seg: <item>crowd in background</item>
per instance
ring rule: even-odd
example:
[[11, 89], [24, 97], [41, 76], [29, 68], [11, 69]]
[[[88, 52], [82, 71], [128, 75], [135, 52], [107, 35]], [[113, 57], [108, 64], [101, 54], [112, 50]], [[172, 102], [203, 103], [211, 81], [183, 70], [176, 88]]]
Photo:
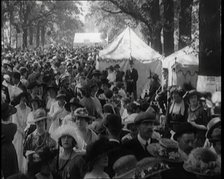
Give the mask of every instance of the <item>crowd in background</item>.
[[[1, 78], [2, 82], [1, 91], [1, 170], [2, 178], [24, 177], [31, 178], [79, 179], [102, 178], [142, 178], [134, 172], [138, 163], [144, 160], [145, 164], [156, 163], [151, 160], [147, 161], [143, 159], [155, 158], [151, 151], [153, 144], [160, 144], [163, 138], [169, 139], [167, 145], [171, 145], [174, 140], [178, 145], [178, 150], [182, 162], [173, 163], [169, 161], [162, 161], [169, 165], [169, 170], [159, 173], [159, 178], [220, 177], [221, 153], [221, 92], [209, 93], [200, 93], [187, 84], [182, 87], [162, 85], [157, 74], [152, 74], [149, 78], [149, 84], [143, 97], [137, 97], [136, 86], [139, 72], [135, 68], [135, 60], [130, 60], [130, 69], [122, 71], [119, 65], [110, 66], [103, 71], [95, 70], [96, 62], [99, 58], [98, 53], [101, 47], [87, 47], [73, 48], [52, 46], [46, 49], [26, 50], [17, 51], [10, 49], [3, 50], [1, 56], [2, 61]], [[187, 171], [183, 169], [183, 164], [192, 166], [197, 160], [204, 161], [203, 169], [196, 172]], [[129, 163], [137, 164], [133, 166]], [[203, 173], [205, 169], [208, 173]]]

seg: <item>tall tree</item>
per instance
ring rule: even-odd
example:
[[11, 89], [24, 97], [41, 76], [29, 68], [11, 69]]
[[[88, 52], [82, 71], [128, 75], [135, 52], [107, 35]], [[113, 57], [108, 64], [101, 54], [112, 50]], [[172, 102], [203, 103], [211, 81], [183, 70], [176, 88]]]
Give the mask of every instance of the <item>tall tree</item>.
[[164, 53], [166, 57], [174, 52], [174, 4], [173, 0], [163, 0], [164, 14], [163, 12], [164, 24], [163, 29], [164, 47]]
[[211, 1], [201, 0], [199, 6], [199, 75], [206, 76], [221, 76], [221, 0], [215, 0]]
[[193, 0], [181, 0], [180, 4], [180, 8], [179, 25], [179, 46], [178, 44], [179, 49], [181, 49], [188, 45], [191, 40], [191, 22], [192, 8]]
[[146, 25], [148, 29], [152, 48], [153, 48], [159, 52], [162, 53], [161, 34], [162, 24], [160, 16], [159, 0], [152, 0], [148, 1], [136, 0], [138, 1], [132, 0], [125, 1], [121, 0], [108, 0], [111, 2], [115, 5], [123, 12], [129, 15], [135, 19], [140, 21]]

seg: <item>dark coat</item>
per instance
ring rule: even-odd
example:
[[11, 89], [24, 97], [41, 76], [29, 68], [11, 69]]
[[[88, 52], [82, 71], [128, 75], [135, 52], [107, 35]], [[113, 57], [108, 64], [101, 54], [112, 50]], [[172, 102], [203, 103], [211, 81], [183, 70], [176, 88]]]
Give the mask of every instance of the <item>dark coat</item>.
[[105, 172], [112, 178], [115, 174], [114, 170], [113, 169], [113, 165], [116, 161], [117, 160], [121, 157], [125, 155], [131, 154], [131, 151], [128, 151], [122, 144], [115, 141], [109, 141], [109, 145], [110, 151], [108, 153], [108, 167], [105, 168]]
[[[146, 152], [137, 138], [135, 138], [131, 140], [124, 143], [124, 146], [131, 151], [134, 156], [135, 154], [136, 159], [139, 161], [144, 158], [147, 157], [153, 157], [147, 150]], [[151, 139], [151, 143], [157, 143], [158, 141], [159, 140], [153, 139]]]
[[161, 178], [164, 179], [189, 179], [187, 178], [193, 179], [197, 179], [196, 175], [188, 172], [184, 170], [183, 165], [183, 163], [178, 164], [180, 163], [176, 164], [168, 164], [172, 169], [165, 171], [161, 173]]
[[117, 70], [116, 78], [116, 82], [122, 82], [123, 80], [124, 72], [119, 70], [118, 72]]
[[6, 98], [5, 102], [9, 104], [10, 102], [10, 98], [8, 88], [6, 86], [2, 85], [1, 88], [3, 92], [6, 96]]
[[23, 92], [27, 92], [27, 90], [25, 86], [23, 85], [21, 81], [20, 81], [18, 85], [18, 89], [19, 87]]
[[138, 78], [138, 73], [136, 69], [134, 68], [133, 67], [132, 72], [129, 70], [127, 70], [125, 76], [125, 80], [127, 84], [127, 90], [128, 92], [132, 92], [136, 91], [136, 85]]

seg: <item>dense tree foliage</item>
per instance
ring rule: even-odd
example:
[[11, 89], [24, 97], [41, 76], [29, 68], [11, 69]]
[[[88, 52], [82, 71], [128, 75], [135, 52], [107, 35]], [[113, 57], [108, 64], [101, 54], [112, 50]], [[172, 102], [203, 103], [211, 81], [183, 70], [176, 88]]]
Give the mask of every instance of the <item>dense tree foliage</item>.
[[[75, 31], [82, 29], [82, 23], [80, 20], [78, 15], [81, 13], [80, 2], [66, 1], [23, 1], [16, 0], [12, 1], [1, 1], [2, 7], [1, 6], [2, 12], [1, 14], [2, 18], [2, 29], [8, 20], [10, 24], [10, 35], [11, 33], [11, 28], [16, 28], [16, 37], [18, 33], [22, 32], [23, 36], [23, 48], [25, 48], [29, 45], [34, 45], [33, 44], [34, 35], [35, 38], [37, 48], [40, 44], [44, 46], [47, 35], [52, 42], [57, 42], [72, 43]], [[28, 43], [28, 37], [29, 39], [29, 44]]]

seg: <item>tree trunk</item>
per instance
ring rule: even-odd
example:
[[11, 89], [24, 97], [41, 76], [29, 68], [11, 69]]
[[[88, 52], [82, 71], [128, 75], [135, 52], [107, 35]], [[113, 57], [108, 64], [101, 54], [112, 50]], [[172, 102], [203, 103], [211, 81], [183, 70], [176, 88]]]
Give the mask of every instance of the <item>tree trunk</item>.
[[18, 34], [16, 30], [16, 50], [18, 47]]
[[202, 0], [201, 2], [200, 0], [199, 11], [199, 75], [210, 76], [221, 76], [221, 0], [206, 1]]
[[29, 43], [32, 47], [33, 43], [33, 27], [31, 25], [29, 28], [29, 33], [30, 31], [29, 36]]
[[24, 29], [23, 27], [23, 49], [27, 48], [27, 41], [28, 31], [26, 26]]
[[153, 45], [151, 45], [153, 49], [157, 51], [161, 54], [162, 54], [162, 48], [161, 37], [161, 33], [160, 18], [161, 20], [160, 15], [159, 0], [154, 0], [152, 3], [153, 9], [152, 7], [151, 15], [154, 26], [154, 27], [149, 26], [151, 27], [149, 28], [152, 28], [151, 43]]
[[181, 0], [180, 5], [179, 28], [179, 49], [181, 49], [188, 45], [187, 41], [188, 42], [190, 42], [191, 38], [191, 19], [193, 0]]
[[42, 25], [41, 30], [41, 43], [42, 47], [44, 47], [45, 39], [45, 27], [46, 26]]
[[173, 0], [163, 0], [164, 14], [163, 12], [164, 18], [164, 25], [163, 29], [164, 45], [164, 53], [166, 57], [174, 52], [174, 4]]
[[39, 47], [40, 39], [40, 23], [38, 21], [37, 25], [37, 29], [36, 38], [36, 47]]

